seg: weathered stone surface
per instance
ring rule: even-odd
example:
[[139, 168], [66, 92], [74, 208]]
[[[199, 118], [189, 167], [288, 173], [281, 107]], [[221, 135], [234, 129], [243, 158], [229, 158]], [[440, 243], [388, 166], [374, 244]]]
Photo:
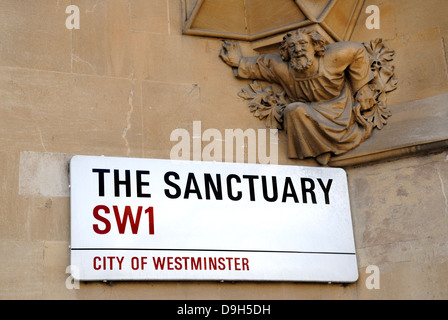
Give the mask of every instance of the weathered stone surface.
[[40, 241], [10, 241], [2, 239], [0, 243], [0, 294], [3, 299], [37, 299], [42, 298], [44, 273], [43, 262], [44, 243]]
[[0, 66], [9, 66], [43, 70], [67, 72], [71, 72], [71, 32], [65, 28], [65, 20], [67, 16], [65, 12], [66, 7], [71, 4], [69, 0], [47, 0], [37, 1], [29, 0], [18, 2], [14, 0], [5, 0], [0, 2], [0, 19], [2, 27], [0, 29]]
[[[218, 37], [251, 41], [285, 32], [300, 27], [316, 26], [329, 38], [337, 41], [348, 40], [350, 37], [364, 1], [360, 0], [347, 0], [343, 1], [335, 0], [325, 0], [317, 1], [305, 0], [287, 1], [247, 0], [243, 2], [238, 0], [230, 0], [223, 2], [208, 0], [199, 0], [194, 3], [190, 1], [186, 4], [187, 19], [184, 29], [184, 34]], [[190, 9], [193, 4], [195, 9]]]
[[108, 149], [111, 154], [133, 155], [137, 156], [141, 155], [142, 124], [141, 119], [141, 95], [140, 87], [134, 80], [128, 79], [105, 78], [71, 74], [11, 68], [1, 68], [0, 73], [0, 93], [2, 97], [2, 103], [0, 107], [0, 135], [4, 137], [3, 146], [4, 150], [38, 151], [75, 154], [83, 153], [106, 154]]
[[[264, 125], [250, 114], [245, 102], [236, 95], [248, 82], [234, 79], [232, 72], [219, 60], [220, 39], [182, 36], [182, 27], [197, 0], [21, 0], [1, 0], [0, 8], [0, 298], [7, 299], [356, 299], [448, 299], [448, 169], [447, 152], [401, 158], [395, 161], [347, 169], [360, 277], [357, 283], [345, 286], [335, 284], [174, 282], [140, 283], [80, 283], [80, 290], [68, 290], [66, 285], [70, 238], [70, 200], [65, 191], [44, 179], [42, 168], [55, 175], [59, 182], [68, 180], [59, 173], [68, 157], [75, 154], [167, 158], [174, 143], [168, 136], [175, 127], [191, 130], [193, 120], [202, 121], [202, 129], [261, 129]], [[369, 148], [380, 148], [429, 139], [445, 132], [447, 80], [448, 32], [446, 0], [370, 0], [366, 2], [351, 38], [357, 42], [367, 42], [381, 36], [388, 47], [396, 51], [396, 71], [401, 87], [388, 97], [394, 111], [389, 124], [373, 138]], [[81, 30], [65, 29], [66, 7], [70, 4], [78, 5], [81, 13]], [[370, 4], [377, 5], [381, 13], [381, 29], [367, 31], [365, 7]], [[374, 264], [380, 269], [380, 290], [366, 288], [367, 268]], [[295, 161], [286, 158], [286, 136], [279, 134], [279, 164], [315, 165], [309, 162]], [[241, 43], [245, 56], [258, 54], [249, 43]]]
[[43, 197], [47, 196], [52, 197], [70, 197], [70, 192], [69, 188], [70, 182], [68, 178], [69, 169], [69, 162], [72, 156], [64, 154], [59, 154], [27, 152], [22, 152], [20, 159], [19, 186], [19, 194], [23, 196], [38, 196]]
[[344, 155], [332, 159], [331, 166], [344, 166], [364, 164], [370, 162], [375, 162], [387, 159], [392, 159], [415, 154], [440, 150], [445, 149], [448, 145], [448, 128], [447, 124], [448, 114], [448, 95], [445, 94], [392, 106], [391, 109], [392, 116], [388, 122], [381, 131], [374, 132], [370, 140], [365, 143], [358, 148]]

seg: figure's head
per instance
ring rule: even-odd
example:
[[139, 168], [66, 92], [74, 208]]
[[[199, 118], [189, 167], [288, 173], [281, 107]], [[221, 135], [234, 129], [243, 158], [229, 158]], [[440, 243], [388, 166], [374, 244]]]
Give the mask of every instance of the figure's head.
[[318, 32], [307, 29], [300, 29], [287, 33], [282, 42], [280, 48], [280, 52], [283, 60], [290, 63], [291, 66], [298, 71], [303, 71], [309, 69], [313, 63], [315, 56], [324, 56], [326, 48], [326, 40]]

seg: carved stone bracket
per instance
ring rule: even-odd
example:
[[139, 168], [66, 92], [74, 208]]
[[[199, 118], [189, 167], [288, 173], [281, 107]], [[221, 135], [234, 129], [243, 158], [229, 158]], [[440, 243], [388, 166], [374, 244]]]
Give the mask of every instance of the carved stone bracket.
[[[374, 129], [382, 130], [391, 114], [387, 104], [387, 93], [396, 89], [398, 81], [395, 77], [393, 63], [394, 51], [385, 47], [381, 38], [361, 46], [348, 43], [341, 43], [336, 47], [329, 49], [335, 60], [322, 60], [318, 63], [314, 63], [316, 72], [306, 76], [306, 69], [300, 69], [299, 73], [294, 73], [294, 65], [290, 63], [287, 70], [285, 63], [277, 61], [274, 55], [263, 55], [246, 59], [240, 58], [241, 54], [236, 43], [224, 43], [221, 56], [225, 62], [237, 68], [238, 72], [236, 75], [245, 78], [263, 79], [281, 84], [284, 90], [274, 91], [271, 85], [264, 87], [254, 80], [247, 89], [243, 89], [238, 95], [247, 100], [250, 110], [254, 116], [265, 121], [268, 128], [288, 130], [288, 157], [301, 159], [314, 156], [320, 164], [328, 164], [332, 156], [344, 154], [356, 148], [370, 137]], [[314, 42], [315, 54], [319, 54], [319, 33], [306, 29], [301, 29], [286, 35], [280, 49], [280, 54], [284, 61], [289, 61], [291, 54], [296, 55], [306, 49], [299, 44], [310, 35]], [[355, 55], [341, 67], [345, 69], [345, 74], [336, 61], [353, 54]], [[345, 81], [351, 82], [351, 89], [345, 89], [339, 85], [341, 78], [347, 77]], [[323, 56], [327, 50], [324, 41], [322, 48]], [[354, 93], [354, 101], [350, 100], [352, 89]], [[328, 76], [337, 70], [334, 78]], [[296, 40], [290, 42], [289, 37]]]
[[442, 94], [437, 96], [390, 106], [390, 110], [393, 115], [388, 121], [388, 125], [380, 131], [373, 132], [371, 138], [356, 149], [349, 152], [343, 155], [332, 158], [329, 164], [330, 166], [343, 167], [359, 165], [375, 162], [391, 160], [412, 155], [439, 152], [448, 149], [448, 94]]

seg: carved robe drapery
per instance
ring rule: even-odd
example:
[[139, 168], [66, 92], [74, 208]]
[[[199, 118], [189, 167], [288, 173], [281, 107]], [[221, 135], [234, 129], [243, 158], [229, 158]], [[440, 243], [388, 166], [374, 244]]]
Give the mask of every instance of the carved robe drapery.
[[328, 45], [325, 55], [321, 57], [316, 57], [318, 64], [317, 72], [313, 75], [308, 77], [301, 77], [287, 62], [283, 61], [280, 54], [270, 54], [253, 57], [242, 58], [238, 67], [234, 69], [236, 76], [245, 79], [257, 79], [280, 84], [285, 91], [292, 103], [287, 106], [284, 112], [284, 120], [288, 138], [288, 157], [301, 159], [318, 156], [325, 153], [342, 154], [357, 147], [370, 135], [371, 129], [358, 123], [355, 116], [354, 107], [355, 102], [354, 94], [373, 79], [373, 74], [370, 69], [369, 56], [363, 45], [355, 42], [343, 42]]

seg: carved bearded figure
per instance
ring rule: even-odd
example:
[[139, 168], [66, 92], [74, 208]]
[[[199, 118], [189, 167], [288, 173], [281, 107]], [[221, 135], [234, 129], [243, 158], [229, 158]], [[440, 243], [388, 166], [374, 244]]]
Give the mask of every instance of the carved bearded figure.
[[356, 42], [343, 42], [328, 44], [318, 32], [305, 29], [300, 29], [286, 34], [278, 54], [267, 54], [251, 57], [243, 57], [239, 46], [234, 42], [224, 42], [220, 57], [233, 68], [235, 76], [244, 79], [262, 80], [281, 85], [290, 101], [283, 110], [283, 120], [288, 139], [288, 157], [302, 159], [313, 157], [321, 164], [326, 165], [333, 155], [340, 155], [357, 147], [371, 135], [373, 124], [360, 117], [360, 112], [370, 110], [374, 105], [375, 91], [368, 85], [374, 78], [368, 53], [364, 45]]

